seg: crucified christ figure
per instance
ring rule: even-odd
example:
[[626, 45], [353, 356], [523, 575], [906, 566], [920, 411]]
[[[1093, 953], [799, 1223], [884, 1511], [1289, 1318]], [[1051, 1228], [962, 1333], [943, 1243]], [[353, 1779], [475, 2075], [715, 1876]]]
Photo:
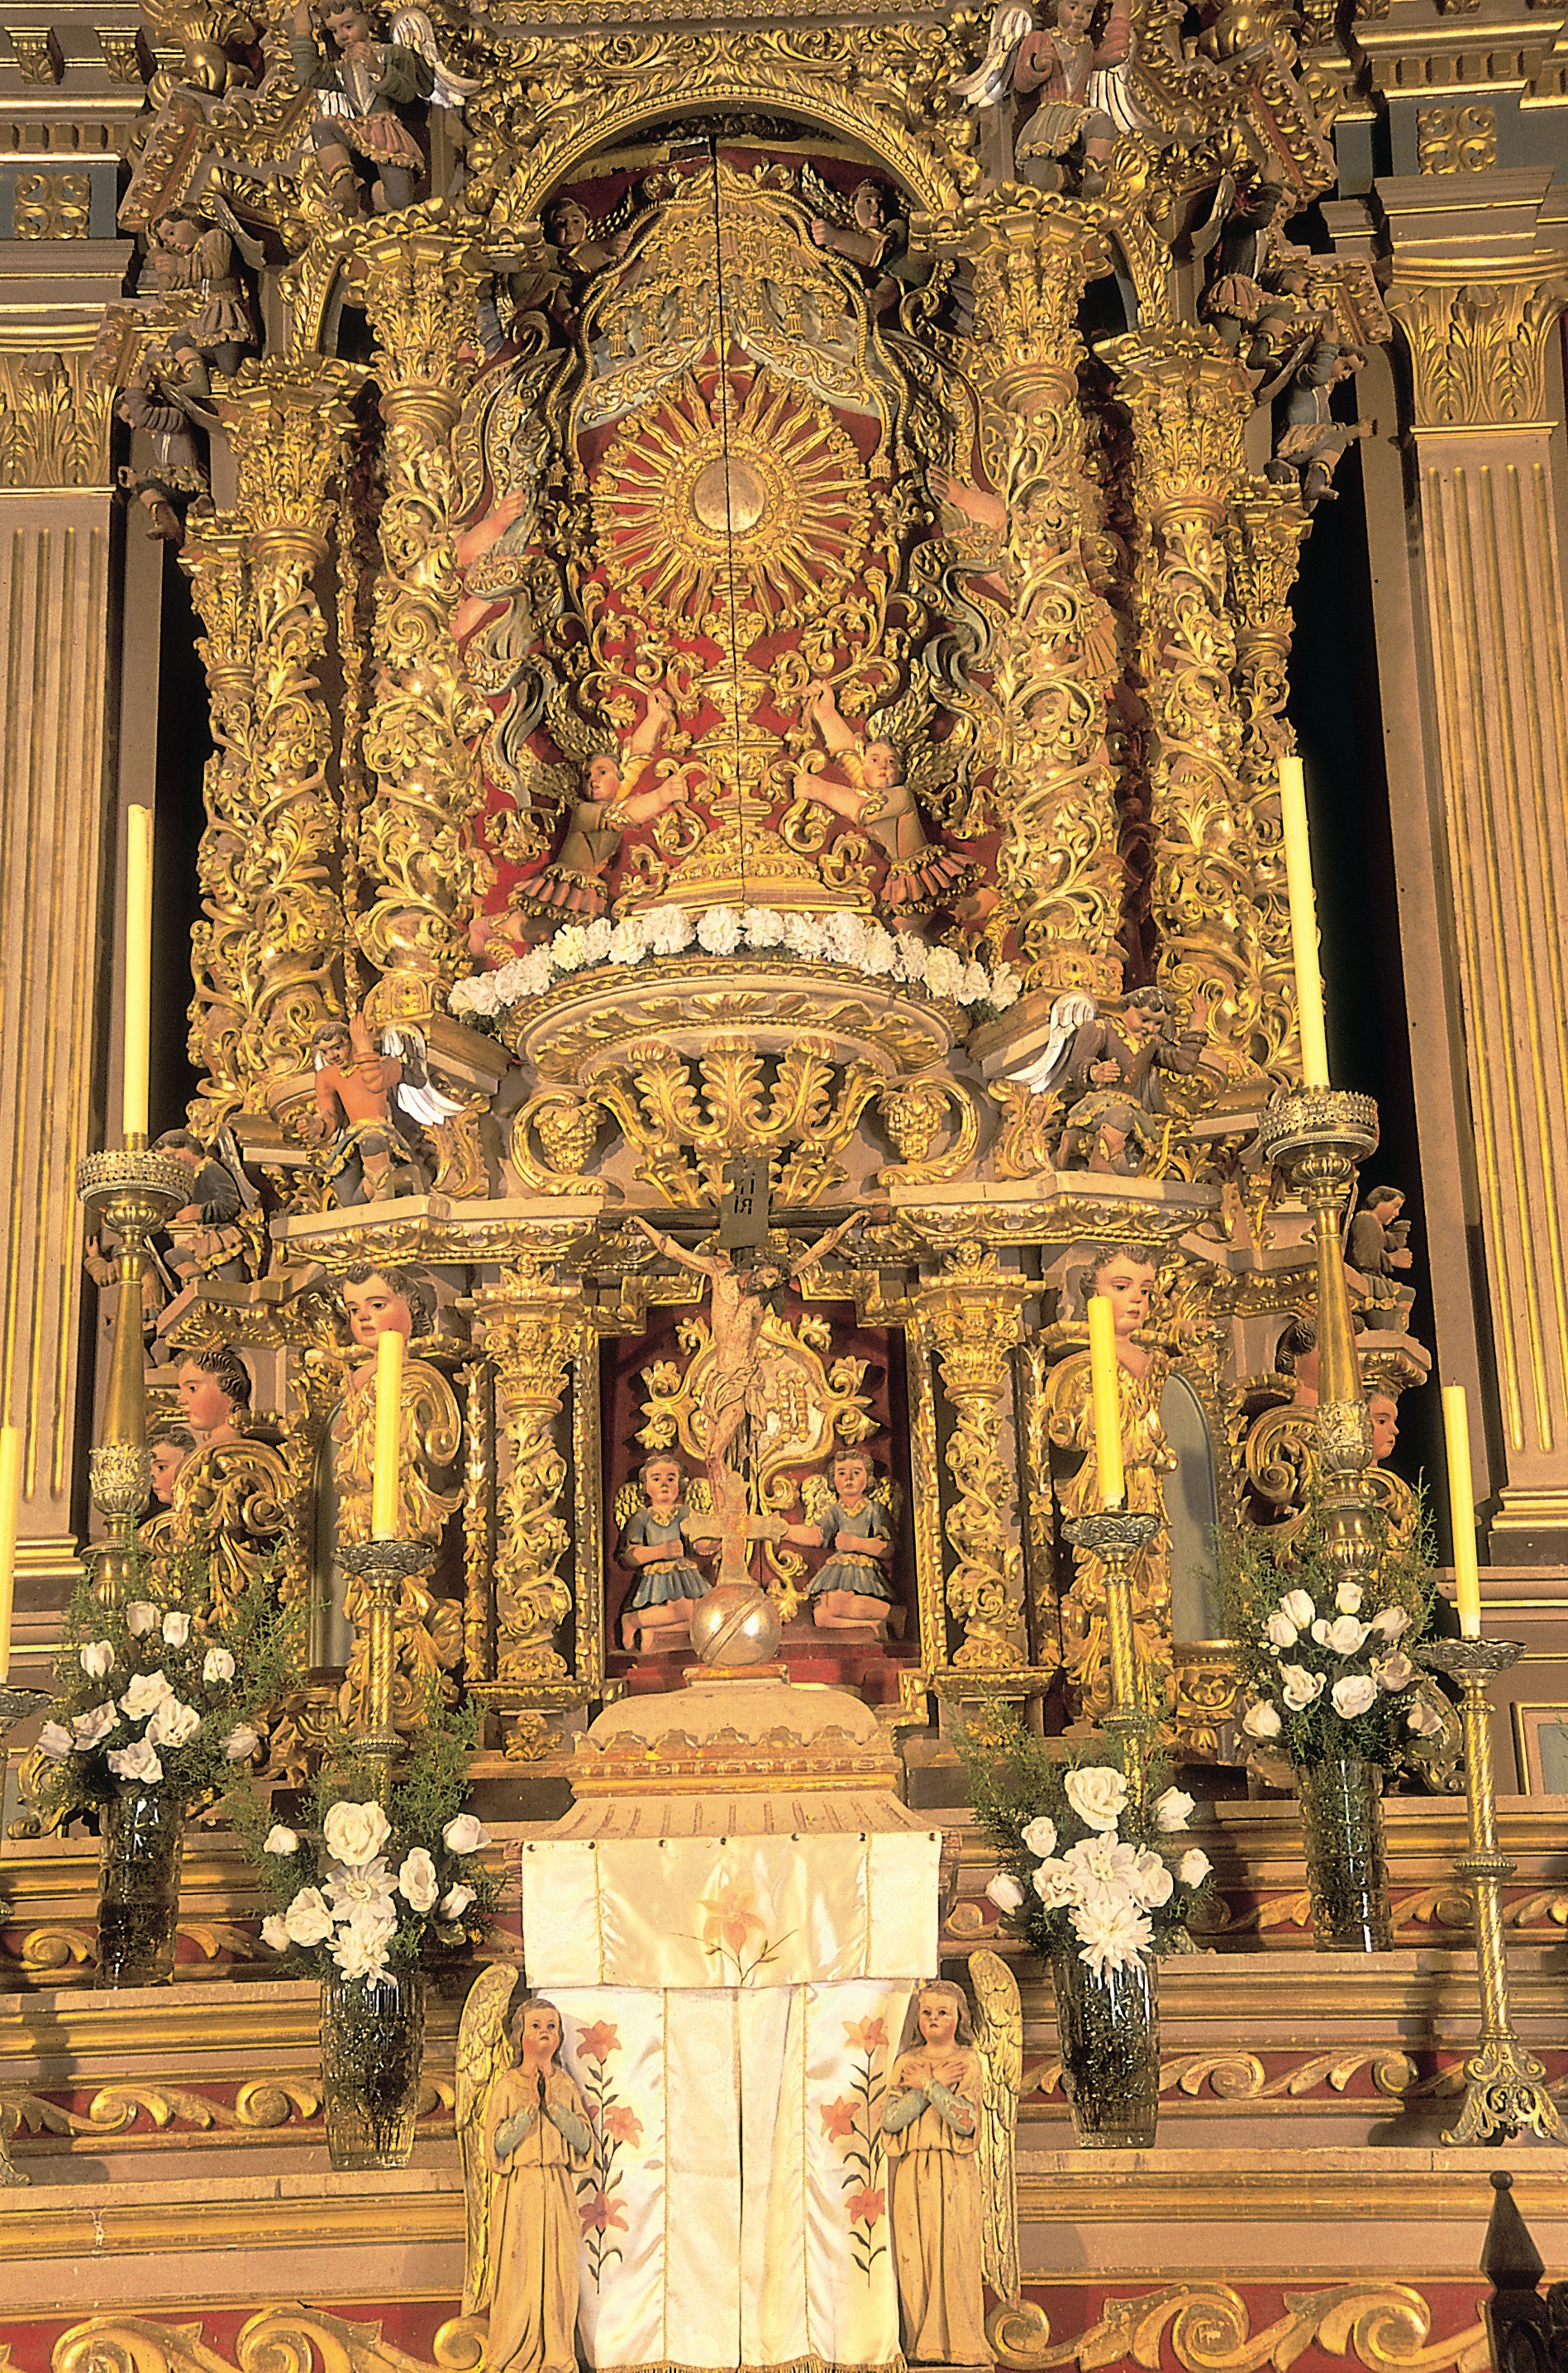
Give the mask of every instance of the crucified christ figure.
[[726, 1503], [727, 1453], [745, 1422], [758, 1374], [758, 1346], [766, 1312], [766, 1296], [799, 1276], [837, 1246], [857, 1223], [856, 1213], [820, 1238], [812, 1248], [789, 1266], [765, 1259], [742, 1267], [726, 1251], [703, 1254], [691, 1252], [639, 1217], [634, 1223], [664, 1256], [710, 1279], [709, 1315], [714, 1365], [704, 1396], [704, 1461], [716, 1511]]

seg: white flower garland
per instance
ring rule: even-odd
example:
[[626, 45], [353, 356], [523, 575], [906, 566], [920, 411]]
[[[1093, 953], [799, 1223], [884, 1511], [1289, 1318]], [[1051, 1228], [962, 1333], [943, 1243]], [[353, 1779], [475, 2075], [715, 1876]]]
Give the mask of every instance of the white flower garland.
[[542, 996], [564, 976], [604, 963], [629, 966], [692, 948], [715, 955], [776, 951], [805, 960], [840, 964], [874, 979], [923, 987], [934, 997], [969, 1008], [987, 1004], [999, 1012], [1015, 1003], [1022, 989], [1021, 976], [1005, 963], [993, 970], [946, 947], [929, 948], [912, 935], [891, 932], [876, 921], [840, 910], [819, 917], [758, 907], [714, 907], [694, 918], [682, 907], [668, 905], [611, 924], [608, 918], [563, 925], [545, 942], [494, 971], [471, 976], [455, 985], [448, 1001], [454, 1014], [492, 1017], [522, 1000]]

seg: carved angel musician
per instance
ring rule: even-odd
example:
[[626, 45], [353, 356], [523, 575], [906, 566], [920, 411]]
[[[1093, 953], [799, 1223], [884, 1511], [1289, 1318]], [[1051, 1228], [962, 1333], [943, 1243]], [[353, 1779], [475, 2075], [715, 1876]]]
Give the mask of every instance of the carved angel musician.
[[[296, 0], [289, 44], [295, 73], [301, 88], [317, 94], [319, 111], [310, 134], [333, 202], [344, 216], [356, 216], [363, 209], [353, 154], [366, 159], [375, 177], [374, 202], [378, 212], [409, 206], [424, 170], [424, 156], [398, 111], [424, 99], [455, 111], [478, 87], [477, 81], [459, 76], [440, 57], [428, 15], [419, 7], [405, 8], [393, 17], [390, 41], [377, 38], [372, 11], [359, 0], [330, 0], [315, 13], [308, 0]], [[331, 53], [324, 58], [314, 37], [318, 21]]]
[[574, 2170], [589, 2160], [593, 2143], [587, 2110], [577, 2087], [557, 2063], [563, 2030], [554, 2005], [531, 1996], [512, 2006], [516, 1971], [499, 1964], [482, 1972], [465, 2004], [459, 2040], [456, 2116], [464, 2169], [468, 2239], [463, 2312], [488, 2315], [486, 2373], [575, 2373], [580, 2226]]
[[978, 2044], [965, 1994], [955, 1982], [937, 1981], [921, 1985], [912, 2007], [907, 2040], [891, 2071], [882, 2108], [882, 2141], [889, 2167], [889, 2212], [907, 2361], [952, 2367], [987, 2367], [993, 2359], [985, 2329], [982, 2278], [1004, 2304], [1018, 2297], [1015, 2125], [1022, 2070], [1022, 2017], [1016, 1983], [998, 1956], [986, 1950], [970, 1956], [970, 1972], [977, 1993]]
[[[193, 215], [179, 212], [164, 217], [157, 227], [147, 260], [161, 288], [192, 292], [199, 300], [199, 311], [186, 328], [195, 346], [226, 378], [237, 375], [245, 352], [259, 344], [249, 298], [235, 263], [235, 237], [228, 228], [203, 222]], [[261, 260], [261, 249], [247, 241], [248, 259]]]
[[972, 869], [950, 851], [928, 841], [912, 789], [906, 782], [902, 759], [891, 742], [884, 739], [860, 740], [840, 712], [832, 686], [824, 684], [806, 703], [804, 712], [820, 733], [832, 771], [797, 767], [794, 782], [798, 798], [823, 805], [869, 834], [886, 855], [889, 870], [879, 895], [883, 907], [909, 915], [926, 912], [947, 902], [970, 881]]

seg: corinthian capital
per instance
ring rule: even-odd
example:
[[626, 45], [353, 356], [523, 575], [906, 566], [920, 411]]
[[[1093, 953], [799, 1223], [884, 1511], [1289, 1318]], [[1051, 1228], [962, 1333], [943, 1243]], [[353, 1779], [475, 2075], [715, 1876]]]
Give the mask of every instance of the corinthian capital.
[[325, 551], [324, 501], [327, 485], [341, 460], [353, 423], [349, 402], [365, 375], [354, 368], [325, 357], [274, 358], [247, 368], [217, 406], [229, 438], [238, 476], [238, 512], [257, 536], [298, 543], [306, 558], [316, 559]]
[[1254, 394], [1246, 371], [1202, 333], [1179, 331], [1150, 338], [1135, 333], [1108, 342], [1098, 350], [1116, 373], [1120, 392], [1132, 417], [1141, 500], [1154, 519], [1168, 511], [1195, 512], [1217, 519], [1246, 473], [1244, 437]]
[[1411, 367], [1415, 429], [1551, 426], [1546, 358], [1568, 295], [1568, 258], [1539, 257], [1516, 264], [1436, 264], [1403, 269], [1387, 293], [1388, 308], [1403, 331]]

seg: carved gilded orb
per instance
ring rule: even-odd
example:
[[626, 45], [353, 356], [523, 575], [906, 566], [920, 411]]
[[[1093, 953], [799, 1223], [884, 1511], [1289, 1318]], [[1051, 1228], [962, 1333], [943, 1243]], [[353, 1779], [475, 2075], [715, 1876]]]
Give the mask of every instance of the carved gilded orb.
[[698, 1603], [691, 1619], [691, 1640], [700, 1662], [716, 1667], [751, 1666], [770, 1662], [778, 1651], [782, 1632], [777, 1610], [766, 1595], [753, 1584], [721, 1584]]

